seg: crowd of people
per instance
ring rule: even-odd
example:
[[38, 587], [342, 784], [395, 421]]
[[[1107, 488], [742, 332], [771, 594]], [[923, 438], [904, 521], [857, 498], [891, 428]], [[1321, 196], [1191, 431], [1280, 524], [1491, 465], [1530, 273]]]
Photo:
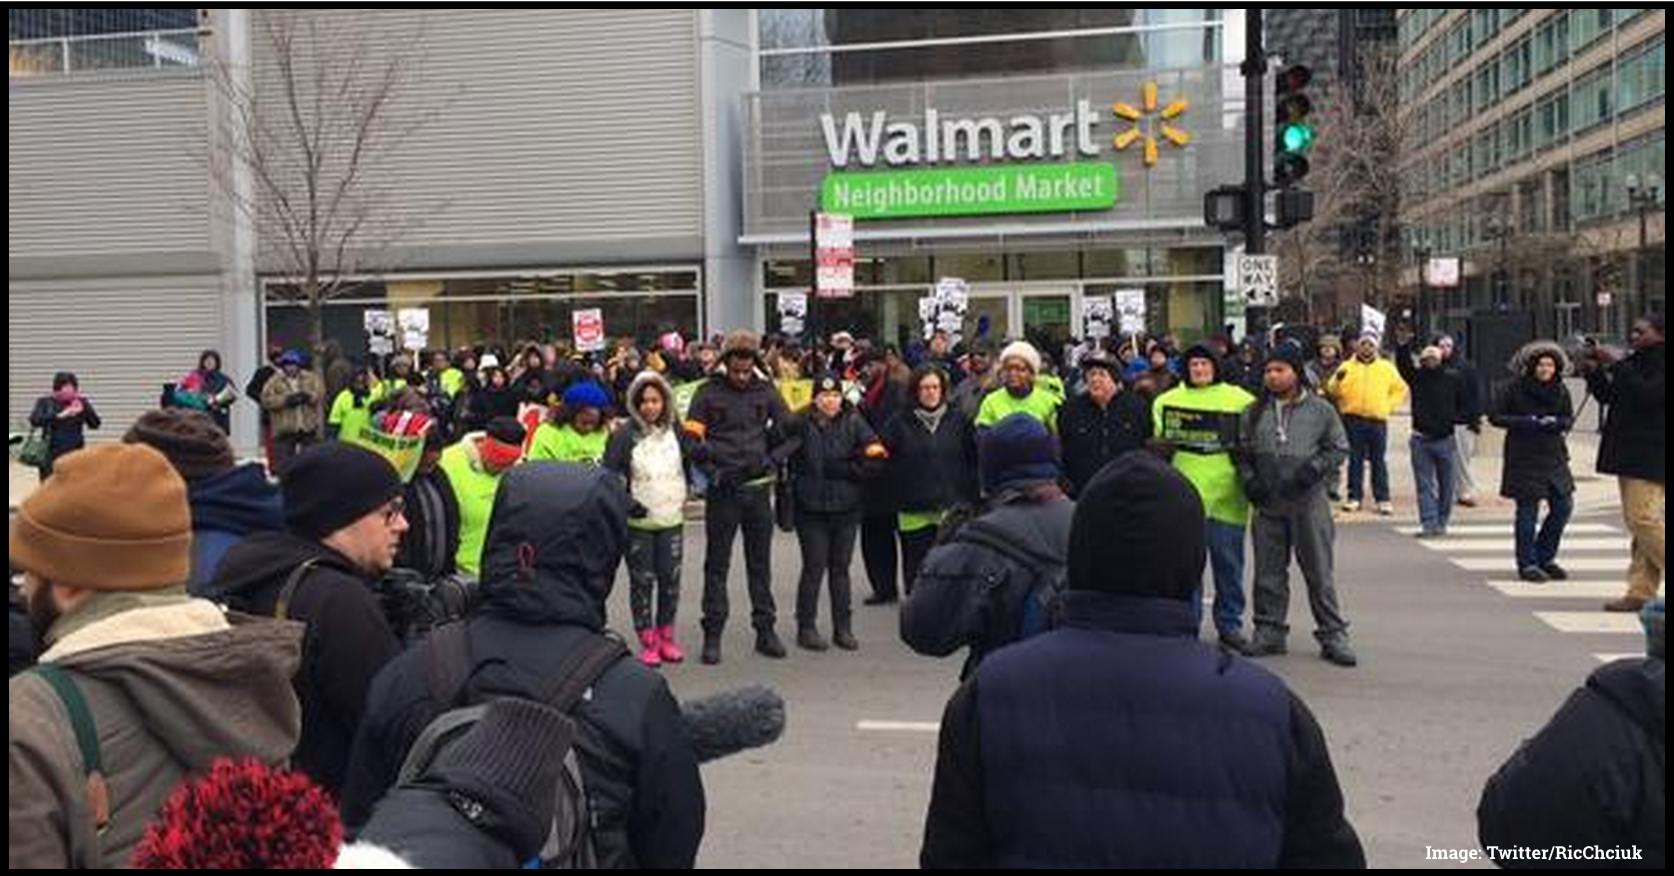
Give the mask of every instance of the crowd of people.
[[[1335, 581], [1335, 516], [1361, 511], [1368, 468], [1375, 512], [1393, 514], [1386, 460], [1390, 417], [1411, 395], [1411, 455], [1423, 539], [1446, 534], [1454, 504], [1476, 501], [1468, 461], [1483, 421], [1507, 431], [1502, 495], [1516, 503], [1516, 566], [1531, 583], [1564, 580], [1558, 556], [1574, 490], [1565, 437], [1576, 416], [1562, 377], [1576, 372], [1606, 411], [1598, 471], [1618, 477], [1634, 548], [1627, 593], [1606, 607], [1656, 618], [1654, 655], [1595, 684], [1491, 782], [1483, 800], [1483, 836], [1543, 830], [1527, 803], [1552, 758], [1599, 741], [1571, 713], [1625, 688], [1661, 712], [1660, 588], [1663, 571], [1664, 328], [1659, 315], [1635, 323], [1631, 354], [1531, 343], [1490, 387], [1446, 336], [1418, 347], [1404, 330], [1389, 356], [1377, 332], [1363, 332], [1346, 358], [1338, 335], [1266, 345], [1219, 336], [1183, 348], [1170, 338], [1102, 338], [1048, 352], [1027, 341], [957, 343], [942, 332], [902, 350], [840, 332], [813, 344], [741, 330], [693, 343], [673, 333], [583, 356], [559, 344], [492, 345], [364, 361], [273, 347], [243, 391], [258, 407], [265, 462], [238, 462], [226, 433], [239, 393], [211, 350], [115, 443], [82, 448], [100, 421], [74, 374], [59, 374], [30, 416], [45, 446], [40, 486], [19, 508], [9, 543], [25, 609], [11, 631], [12, 866], [111, 866], [178, 855], [156, 817], [188, 818], [198, 777], [272, 794], [294, 774], [324, 795], [345, 835], [434, 867], [482, 862], [689, 867], [703, 837], [705, 797], [696, 757], [661, 669], [687, 659], [676, 632], [687, 516], [702, 502], [701, 663], [722, 662], [733, 545], [741, 532], [754, 652], [782, 660], [772, 549], [776, 529], [793, 533], [800, 551], [791, 642], [805, 652], [858, 650], [850, 569], [858, 546], [873, 606], [899, 605], [900, 638], [917, 653], [966, 656], [944, 719], [921, 861], [928, 866], [1133, 865], [1363, 866], [1322, 732], [1304, 702], [1258, 659], [1288, 652], [1291, 558], [1301, 571], [1321, 659], [1345, 668], [1359, 664]], [[469, 609], [418, 636], [393, 620], [381, 584], [398, 569], [468, 581]], [[1613, 839], [1650, 837], [1650, 796], [1596, 801]], [[620, 566], [629, 586], [631, 648], [608, 635], [607, 605]], [[1650, 735], [1616, 731], [1616, 754], [1651, 757]], [[1200, 641], [1204, 572], [1213, 586], [1208, 641]], [[1162, 792], [1182, 803], [1159, 810], [1145, 800]], [[1654, 822], [1660, 862], [1660, 772]]]

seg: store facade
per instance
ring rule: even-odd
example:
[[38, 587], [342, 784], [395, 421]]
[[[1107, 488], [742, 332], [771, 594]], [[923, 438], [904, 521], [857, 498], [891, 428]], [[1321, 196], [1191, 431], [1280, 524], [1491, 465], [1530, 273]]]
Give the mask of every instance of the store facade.
[[971, 289], [964, 335], [1023, 336], [1054, 343], [1081, 334], [1082, 302], [1125, 289], [1145, 290], [1147, 330], [1194, 338], [1223, 324], [1223, 244], [1202, 225], [1203, 194], [1242, 175], [1242, 120], [1228, 33], [1242, 28], [1237, 10], [1044, 10], [1045, 17], [1018, 19], [1001, 9], [955, 19], [935, 10], [892, 12], [835, 10], [758, 10], [758, 90], [746, 95], [742, 243], [753, 253], [762, 325], [775, 329], [778, 295], [809, 290], [809, 215], [814, 209], [855, 215], [856, 292], [852, 298], [813, 300], [814, 322], [822, 331], [841, 327], [900, 343], [920, 332], [917, 302], [943, 277], [960, 277]]

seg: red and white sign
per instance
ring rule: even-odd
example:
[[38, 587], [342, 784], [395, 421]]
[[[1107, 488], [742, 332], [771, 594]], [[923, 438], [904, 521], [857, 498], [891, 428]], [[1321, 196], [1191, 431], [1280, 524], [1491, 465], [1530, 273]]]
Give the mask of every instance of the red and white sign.
[[815, 240], [815, 297], [827, 298], [852, 297], [854, 293], [854, 272], [853, 217], [843, 214], [817, 213], [814, 220]]
[[604, 324], [601, 309], [593, 308], [573, 311], [572, 317], [573, 325], [573, 333], [576, 349], [581, 352], [590, 352], [603, 350], [605, 346]]

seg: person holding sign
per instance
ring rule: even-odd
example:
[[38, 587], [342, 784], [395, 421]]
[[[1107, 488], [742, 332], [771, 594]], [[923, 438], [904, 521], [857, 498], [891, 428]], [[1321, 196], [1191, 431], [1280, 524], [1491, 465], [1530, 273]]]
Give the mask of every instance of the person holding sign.
[[[1206, 535], [1214, 581], [1213, 619], [1222, 644], [1241, 653], [1248, 645], [1242, 632], [1245, 598], [1242, 586], [1244, 567], [1244, 535], [1250, 509], [1231, 455], [1238, 446], [1240, 417], [1256, 398], [1243, 388], [1222, 381], [1219, 360], [1206, 346], [1196, 345], [1183, 355], [1187, 381], [1157, 397], [1152, 404], [1153, 430], [1159, 445], [1171, 455], [1172, 463], [1198, 491], [1205, 510]], [[1195, 616], [1201, 616], [1201, 601], [1194, 596], [1191, 602]]]

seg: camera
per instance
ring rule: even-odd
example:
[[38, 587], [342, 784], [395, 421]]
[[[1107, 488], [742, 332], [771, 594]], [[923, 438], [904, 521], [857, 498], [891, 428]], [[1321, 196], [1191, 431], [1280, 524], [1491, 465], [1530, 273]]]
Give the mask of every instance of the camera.
[[421, 638], [434, 628], [464, 617], [475, 607], [480, 595], [479, 581], [453, 572], [430, 578], [420, 571], [408, 568], [395, 568], [378, 580], [373, 588], [379, 598], [388, 623], [403, 645]]

